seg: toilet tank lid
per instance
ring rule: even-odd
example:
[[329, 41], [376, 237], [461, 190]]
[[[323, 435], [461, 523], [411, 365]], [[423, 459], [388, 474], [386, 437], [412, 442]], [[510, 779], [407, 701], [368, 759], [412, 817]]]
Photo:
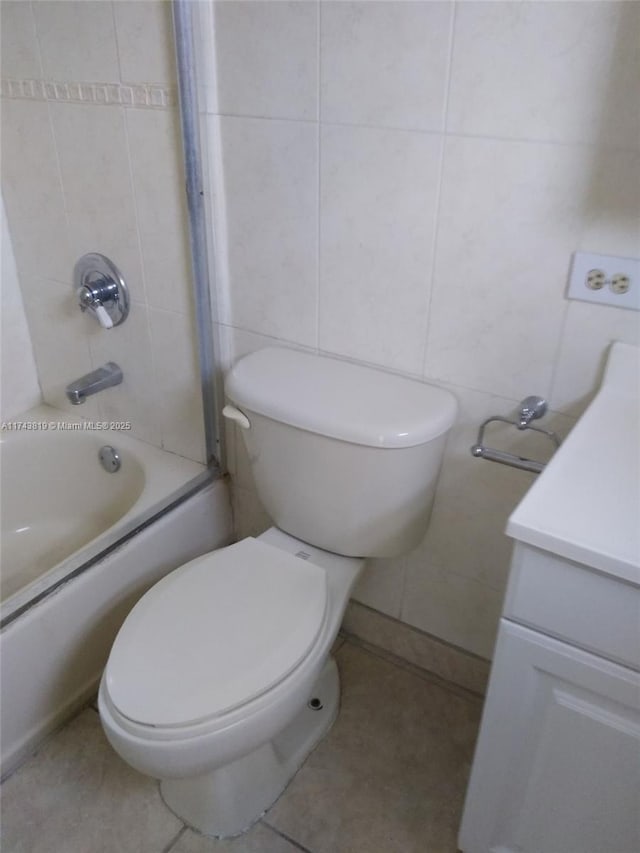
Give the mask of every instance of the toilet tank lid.
[[272, 347], [256, 351], [240, 359], [228, 373], [225, 385], [227, 396], [240, 408], [304, 430], [340, 440], [377, 448], [402, 448], [423, 444], [446, 432], [454, 422], [458, 406], [455, 397], [447, 390], [399, 375], [337, 359], [296, 350]]

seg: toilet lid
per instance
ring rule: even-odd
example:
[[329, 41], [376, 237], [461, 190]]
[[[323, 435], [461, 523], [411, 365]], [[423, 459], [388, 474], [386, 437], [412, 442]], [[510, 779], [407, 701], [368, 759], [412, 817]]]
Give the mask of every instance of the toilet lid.
[[327, 607], [327, 578], [325, 569], [249, 537], [236, 544], [195, 559], [165, 577], [141, 598], [125, 621], [117, 637], [106, 668], [106, 686], [112, 702], [123, 715], [137, 723], [156, 726], [184, 726], [223, 714], [265, 692], [296, 668], [314, 646], [325, 619]]

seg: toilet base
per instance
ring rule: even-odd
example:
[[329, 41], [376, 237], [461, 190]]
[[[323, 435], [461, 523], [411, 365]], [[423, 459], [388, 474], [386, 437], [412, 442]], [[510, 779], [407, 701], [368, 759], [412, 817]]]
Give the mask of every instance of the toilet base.
[[308, 703], [285, 729], [270, 741], [244, 756], [207, 774], [192, 778], [162, 780], [159, 786], [164, 802], [181, 820], [205, 835], [221, 838], [239, 835], [255, 823], [278, 798], [312, 750], [330, 729], [337, 715], [339, 703], [339, 679], [337, 667], [333, 658], [329, 658], [314, 685]]

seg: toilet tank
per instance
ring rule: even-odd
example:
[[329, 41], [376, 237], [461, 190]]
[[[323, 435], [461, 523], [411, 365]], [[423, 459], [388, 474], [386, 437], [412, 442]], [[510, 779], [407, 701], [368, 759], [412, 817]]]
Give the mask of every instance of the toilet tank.
[[310, 544], [345, 556], [386, 557], [403, 554], [416, 546], [426, 531], [448, 430], [454, 421], [458, 407], [454, 396], [446, 390], [394, 374], [332, 358], [289, 349], [267, 348], [241, 358], [228, 374], [225, 385], [227, 397], [250, 423], [241, 428], [260, 500], [277, 527]]

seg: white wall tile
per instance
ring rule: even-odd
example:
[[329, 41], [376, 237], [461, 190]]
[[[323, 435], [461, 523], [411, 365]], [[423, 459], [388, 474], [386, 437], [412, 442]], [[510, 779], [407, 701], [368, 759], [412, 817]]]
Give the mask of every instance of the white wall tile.
[[442, 130], [443, 116], [453, 2], [408, 3], [386, 2], [322, 2], [321, 7], [321, 113], [322, 121], [424, 130]]
[[215, 32], [214, 27], [215, 1], [210, 3], [197, 3], [192, 5], [192, 10], [194, 25], [194, 59], [198, 73], [198, 96], [201, 109], [208, 114], [218, 114], [218, 88], [217, 84], [218, 70], [218, 61], [215, 43]]
[[317, 131], [314, 124], [224, 117], [221, 122], [223, 151], [230, 282], [231, 323], [246, 329], [308, 345], [314, 345], [316, 332], [317, 253]]
[[407, 578], [401, 620], [433, 635], [485, 658], [492, 658], [504, 594], [489, 586], [449, 572], [436, 569], [424, 569], [418, 565], [410, 564], [407, 569]]
[[420, 373], [423, 355], [430, 284], [440, 145], [438, 137], [401, 131], [323, 125], [321, 140], [321, 267], [319, 345], [322, 349], [413, 373]]
[[488, 140], [451, 138], [447, 142], [439, 223], [439, 233], [425, 372], [427, 376], [514, 399], [535, 393], [544, 396], [549, 394], [553, 363], [559, 342], [566, 303], [564, 296], [571, 255], [579, 239], [586, 186], [589, 180], [593, 149]]
[[1, 326], [0, 333], [1, 356], [0, 361], [1, 376], [0, 381], [0, 420], [5, 421], [13, 418], [41, 402], [42, 398], [27, 320], [18, 275], [7, 224], [4, 202], [1, 198], [1, 208], [0, 303], [2, 308], [0, 315]]
[[176, 85], [171, 4], [168, 0], [128, 0], [121, 2], [113, 2], [121, 80], [131, 82], [150, 82]]
[[[579, 249], [634, 256], [640, 243], [638, 224], [640, 124], [638, 120], [638, 3], [457, 3], [448, 129], [450, 133], [501, 138], [449, 138], [441, 176], [439, 148], [445, 94], [452, 7], [446, 3], [321, 3], [320, 291], [317, 342], [314, 335], [316, 293], [310, 280], [294, 289], [290, 269], [315, 270], [313, 167], [299, 156], [301, 138], [310, 148], [315, 126], [221, 118], [224, 161], [212, 159], [224, 186], [215, 188], [217, 234], [229, 256], [220, 276], [231, 307], [220, 314], [228, 338], [226, 362], [264, 345], [296, 343], [448, 383], [461, 402], [461, 413], [448, 444], [429, 530], [415, 553], [368, 568], [354, 594], [362, 602], [487, 658], [491, 654], [512, 547], [503, 531], [508, 516], [535, 477], [470, 456], [480, 422], [491, 414], [510, 415], [525, 394], [552, 392], [553, 411], [541, 424], [566, 435], [596, 381], [602, 353], [610, 338], [634, 339], [637, 315], [568, 302], [564, 295], [572, 252]], [[293, 24], [283, 5], [226, 4], [218, 28], [218, 72], [223, 76], [224, 112], [303, 118], [301, 88], [309, 83], [308, 46], [294, 45], [285, 56], [270, 48], [288, 40]], [[234, 444], [235, 517], [238, 534], [259, 533], [269, 522], [257, 499], [244, 449]], [[486, 432], [492, 446], [541, 459], [552, 447], [541, 437], [498, 426]], [[280, 14], [284, 30], [267, 45], [254, 45], [259, 24]], [[298, 89], [277, 79], [296, 56], [301, 69]], [[435, 223], [438, 231], [433, 289], [430, 282]], [[254, 92], [249, 85], [251, 74], [261, 78]], [[434, 222], [441, 178], [440, 210]]]
[[98, 407], [94, 397], [81, 406], [72, 406], [66, 398], [65, 389], [68, 384], [92, 370], [92, 364], [89, 346], [90, 321], [78, 309], [70, 286], [54, 281], [46, 281], [40, 278], [23, 277], [21, 281], [22, 293], [44, 402], [60, 409], [91, 419], [98, 419]]
[[640, 315], [634, 311], [576, 301], [572, 301], [569, 308], [557, 362], [556, 370], [550, 398], [552, 406], [576, 417], [580, 416], [599, 388], [610, 344], [614, 341], [619, 341], [640, 347]]
[[241, 357], [257, 350], [262, 349], [267, 347], [280, 346], [307, 351], [314, 351], [313, 348], [301, 346], [283, 339], [274, 338], [240, 329], [229, 328], [230, 333], [228, 337], [229, 347], [230, 366]]
[[640, 104], [637, 93], [640, 88], [640, 7], [637, 3], [615, 2], [553, 2], [462, 2], [457, 5], [451, 84], [447, 126], [449, 131], [494, 136], [579, 143], [599, 141], [606, 145], [639, 147], [640, 143]]
[[256, 537], [272, 526], [272, 522], [259, 501], [255, 493], [232, 484], [232, 505], [234, 521], [234, 531], [238, 540], [251, 536]]
[[[3, 188], [21, 278], [37, 364], [46, 402], [71, 410], [63, 391], [66, 384], [108, 360], [119, 362], [126, 376], [123, 385], [91, 398], [79, 411], [84, 417], [133, 421], [133, 435], [160, 445], [162, 424], [170, 450], [199, 458], [204, 457], [189, 416], [184, 426], [170, 419], [185, 409], [166, 398], [158, 405], [141, 254], [142, 247], [152, 304], [173, 311], [171, 331], [157, 336], [168, 340], [168, 350], [159, 351], [163, 383], [180, 399], [185, 387], [177, 388], [175, 369], [186, 375], [186, 351], [192, 348], [190, 280], [185, 229], [180, 144], [175, 113], [130, 110], [128, 128], [123, 108], [2, 99]], [[30, 2], [3, 5], [3, 38], [3, 73], [18, 77], [40, 77], [77, 82], [121, 80], [120, 65], [127, 81], [174, 84], [169, 3], [51, 2], [33, 4], [35, 26], [29, 28]], [[131, 315], [123, 327], [106, 332], [76, 307], [71, 286], [73, 266], [79, 256], [91, 250], [111, 256], [127, 280], [133, 301]], [[37, 65], [37, 36], [42, 50], [43, 66]], [[119, 26], [116, 40], [114, 15]]]
[[583, 220], [578, 248], [589, 251], [626, 257], [640, 257], [640, 152], [618, 150], [614, 151], [601, 148], [594, 152], [586, 196], [583, 205]]
[[194, 343], [195, 335], [190, 316], [156, 310], [151, 308], [150, 317], [155, 369], [154, 383], [157, 389], [162, 445], [164, 449], [199, 462], [205, 462], [204, 425], [198, 358]]
[[62, 0], [47, 0], [47, 2], [35, 2], [33, 6], [41, 51], [43, 70], [46, 78], [58, 81], [116, 82], [120, 79], [112, 4], [109, 0]]
[[4, 0], [0, 5], [0, 64], [2, 77], [15, 78], [41, 78], [42, 70], [31, 3], [23, 0]]
[[395, 618], [400, 618], [405, 581], [406, 561], [404, 557], [389, 559], [376, 559], [368, 560], [352, 594], [352, 598], [357, 601]]
[[35, 275], [70, 283], [74, 260], [68, 243], [66, 214], [55, 144], [46, 103], [4, 99], [0, 102], [2, 146], [2, 187], [18, 270], [21, 275]]
[[218, 61], [218, 95], [220, 112], [227, 114], [290, 119], [315, 119], [317, 115], [317, 75], [318, 4], [314, 2], [254, 2], [216, 2], [215, 7], [215, 30]]
[[178, 116], [174, 111], [133, 110], [126, 110], [126, 115], [136, 207], [137, 219], [144, 272], [146, 297], [150, 306], [186, 314], [192, 314], [192, 290], [184, 183], [185, 179], [181, 156]]
[[[222, 369], [227, 372], [237, 360], [248, 354], [267, 347], [282, 346], [295, 349], [312, 350], [277, 338], [272, 338], [243, 330], [230, 327], [219, 327], [221, 333], [224, 337], [224, 362]], [[234, 479], [234, 483], [241, 489], [255, 494], [255, 484], [247, 451], [242, 438], [242, 429], [232, 427], [229, 431], [230, 435], [229, 445], [232, 455], [230, 463], [230, 472]]]
[[[458, 417], [449, 435], [429, 527], [421, 544], [408, 558], [410, 565], [430, 566], [477, 581], [500, 591], [504, 590], [511, 556], [512, 542], [504, 534], [508, 517], [536, 479], [536, 475], [471, 456], [470, 448], [477, 443], [479, 426], [488, 418], [496, 415], [512, 419], [516, 414], [520, 400], [510, 400], [449, 385], [459, 402]], [[553, 455], [555, 446], [547, 437], [532, 431], [520, 431], [510, 425], [495, 422], [485, 429], [484, 442], [487, 446], [546, 463]], [[536, 426], [556, 431], [563, 439], [573, 424], [573, 420], [550, 412]]]
[[124, 115], [124, 110], [119, 107], [95, 107], [72, 104], [52, 103], [50, 107], [60, 163], [68, 219], [71, 246], [75, 259], [88, 252], [97, 252], [107, 255], [120, 269], [128, 285], [132, 300], [144, 301], [144, 293], [135, 209]]
[[99, 406], [101, 419], [107, 421], [130, 421], [132, 425], [130, 434], [159, 447], [161, 431], [158, 415], [160, 398], [155, 376], [149, 327], [148, 309], [144, 303], [132, 302], [127, 320], [120, 326], [105, 330], [90, 319], [89, 343], [94, 370], [109, 361], [117, 362], [123, 373], [123, 382], [95, 396]]
[[215, 277], [216, 285], [212, 293], [212, 312], [216, 322], [228, 325], [231, 321], [231, 294], [229, 264], [229, 246], [227, 222], [227, 209], [225, 195], [225, 176], [224, 169], [221, 118], [216, 115], [204, 114], [200, 128], [203, 151], [203, 181], [207, 191], [204, 196], [205, 215], [210, 226], [207, 230], [207, 245], [209, 258], [213, 260], [212, 273]]

